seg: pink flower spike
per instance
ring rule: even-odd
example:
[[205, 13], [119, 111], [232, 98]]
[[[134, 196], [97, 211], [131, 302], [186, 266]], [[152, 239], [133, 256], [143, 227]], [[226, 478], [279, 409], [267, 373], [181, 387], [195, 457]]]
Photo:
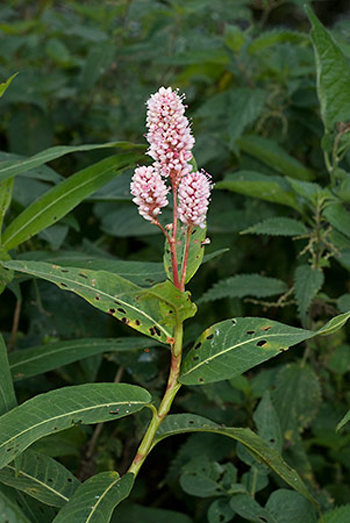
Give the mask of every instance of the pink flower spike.
[[195, 225], [204, 228], [205, 226], [205, 221], [210, 199], [210, 192], [213, 186], [210, 182], [210, 176], [203, 170], [200, 172], [193, 172], [182, 178], [178, 191], [178, 197], [179, 201], [178, 206], [178, 215], [180, 220], [187, 225]]
[[167, 205], [168, 205], [167, 194], [169, 191], [159, 173], [155, 171], [154, 167], [141, 166], [136, 168], [130, 185], [131, 193], [134, 196], [133, 201], [139, 206], [138, 213], [147, 220], [152, 222], [155, 221], [158, 214], [161, 214], [161, 209]]
[[188, 120], [185, 116], [185, 107], [183, 103], [184, 96], [179, 96], [177, 92], [170, 88], [160, 87], [157, 93], [153, 94], [147, 102], [147, 117], [146, 124], [149, 130], [146, 137], [151, 146], [147, 152], [155, 161], [154, 166], [162, 176], [169, 177], [174, 184], [178, 185], [182, 177], [187, 175], [192, 170], [192, 166], [187, 163], [192, 159], [191, 151], [195, 141], [191, 133], [190, 125]]

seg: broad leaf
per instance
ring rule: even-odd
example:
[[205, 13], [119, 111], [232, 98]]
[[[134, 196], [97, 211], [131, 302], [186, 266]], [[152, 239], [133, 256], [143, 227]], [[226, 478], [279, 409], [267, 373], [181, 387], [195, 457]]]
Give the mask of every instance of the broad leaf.
[[274, 141], [271, 139], [265, 138], [258, 136], [251, 135], [242, 137], [237, 141], [237, 145], [246, 153], [258, 159], [279, 173], [294, 179], [309, 181], [314, 178], [314, 174], [297, 160], [291, 156]]
[[16, 471], [15, 465], [10, 463], [0, 470], [0, 482], [23, 492], [45, 504], [57, 507], [62, 507], [68, 502], [72, 494], [76, 490], [80, 483], [72, 474], [71, 472], [58, 462], [42, 453], [35, 452], [31, 450], [28, 450], [21, 455], [20, 471]]
[[260, 298], [273, 296], [281, 294], [287, 291], [287, 286], [283, 281], [273, 278], [262, 276], [258, 274], [242, 274], [219, 281], [200, 298], [199, 303], [211, 301], [227, 297], [235, 297], [242, 298], [248, 296], [252, 296]]
[[104, 271], [94, 271], [72, 267], [62, 267], [41, 262], [21, 261], [12, 261], [4, 264], [5, 266], [49, 281], [56, 284], [63, 290], [71, 291], [83, 298], [95, 307], [115, 317], [135, 329], [163, 343], [169, 343], [173, 337], [176, 321], [182, 321], [196, 313], [196, 306], [190, 302], [189, 294], [180, 292], [170, 281], [158, 284], [150, 288], [144, 289], [115, 274]]
[[[197, 227], [192, 230], [190, 237], [185, 283], [187, 283], [194, 275], [196, 273], [202, 262], [204, 251], [204, 245], [203, 243], [206, 238], [206, 228]], [[177, 262], [179, 270], [179, 278], [180, 280], [183, 269], [186, 247], [187, 235], [188, 227], [179, 223], [177, 234], [176, 247], [177, 245]], [[173, 282], [172, 266], [170, 248], [168, 242], [165, 242], [164, 259], [164, 265], [165, 271], [169, 279]]]
[[113, 143], [95, 144], [90, 144], [75, 146], [55, 146], [40, 152], [30, 158], [13, 161], [3, 162], [0, 167], [0, 179], [1, 181], [24, 173], [49, 162], [56, 159], [71, 153], [95, 150], [100, 149], [118, 148], [125, 149], [134, 149], [144, 151], [146, 146], [142, 145], [137, 145], [126, 142], [111, 142]]
[[311, 35], [315, 51], [317, 80], [317, 91], [321, 109], [321, 114], [323, 122], [327, 131], [332, 131], [334, 126], [337, 122], [346, 122], [350, 120], [350, 68], [347, 60], [329, 32], [325, 28], [309, 7], [307, 12], [312, 25]]
[[117, 472], [103, 472], [93, 476], [86, 481], [76, 490], [71, 499], [60, 511], [52, 523], [109, 523], [114, 509], [120, 502], [127, 498], [133, 486], [134, 478], [134, 474], [127, 474], [121, 478]]
[[243, 519], [253, 523], [278, 523], [278, 521], [269, 511], [262, 507], [260, 505], [257, 501], [247, 494], [241, 494], [232, 497], [230, 501], [230, 506], [234, 512], [243, 518]]
[[299, 312], [303, 321], [305, 321], [307, 312], [314, 298], [321, 288], [324, 282], [324, 275], [322, 270], [314, 268], [307, 264], [298, 266], [295, 272], [294, 277], [295, 295]]
[[303, 223], [297, 220], [291, 218], [283, 217], [276, 217], [272, 218], [269, 218], [261, 222], [256, 224], [241, 232], [241, 234], [261, 234], [275, 236], [294, 236], [303, 235], [307, 234], [307, 229]]
[[273, 448], [280, 452], [282, 449], [282, 436], [280, 423], [274, 406], [271, 400], [270, 392], [266, 390], [259, 404], [254, 413], [253, 418], [256, 425], [259, 436]]
[[77, 424], [91, 424], [118, 419], [141, 410], [151, 401], [151, 397], [146, 390], [134, 385], [106, 383], [97, 383], [66, 387], [45, 393], [31, 399], [0, 417], [0, 468], [11, 462], [16, 456], [20, 454], [35, 441], [45, 436], [65, 429]]
[[15, 247], [38, 233], [58, 221], [91, 194], [114, 178], [123, 171], [135, 161], [135, 155], [129, 154], [109, 157], [78, 172], [63, 181], [51, 189], [25, 209], [7, 228], [3, 236], [3, 245], [9, 250]]
[[235, 173], [227, 175], [224, 179], [216, 184], [215, 189], [225, 189], [252, 197], [288, 206], [298, 210], [298, 207], [295, 195], [291, 190], [287, 182], [281, 177], [275, 176], [271, 176], [251, 171], [239, 171]]
[[179, 414], [177, 415], [171, 415], [166, 418], [158, 430], [155, 441], [152, 448], [158, 443], [167, 437], [190, 432], [209, 432], [230, 437], [241, 443], [255, 456], [258, 461], [266, 464], [284, 480], [284, 481], [301, 494], [314, 503], [315, 502], [297, 472], [288, 465], [277, 451], [273, 449], [263, 440], [248, 428], [229, 428], [221, 426], [207, 419], [200, 416], [188, 414]]
[[57, 368], [83, 359], [93, 355], [109, 352], [132, 351], [149, 347], [154, 346], [157, 342], [141, 337], [131, 337], [129, 338], [95, 338], [79, 339], [61, 342], [52, 343], [31, 348], [24, 350], [15, 351], [9, 354], [9, 363], [12, 374], [15, 381], [20, 380], [50, 371]]
[[271, 493], [265, 507], [276, 519], [277, 523], [299, 523], [303, 522], [312, 523], [317, 523], [318, 520], [315, 509], [305, 498], [298, 493], [291, 490], [283, 489], [278, 489]]
[[3, 338], [0, 333], [0, 367], [1, 371], [0, 390], [0, 415], [1, 415], [14, 408], [17, 404], [17, 402], [8, 360], [7, 349]]
[[32, 523], [27, 517], [22, 510], [16, 503], [15, 500], [11, 499], [7, 496], [5, 492], [0, 487], [0, 514], [1, 520], [5, 523]]
[[241, 374], [261, 363], [287, 350], [292, 346], [318, 335], [332, 334], [342, 327], [350, 317], [350, 311], [333, 318], [322, 328], [315, 332], [289, 326], [265, 318], [241, 318], [226, 320], [210, 327], [199, 337], [183, 362], [180, 378], [180, 382], [187, 385], [205, 384], [232, 378]]
[[236, 87], [230, 94], [230, 102], [227, 108], [228, 119], [229, 121], [228, 129], [230, 141], [230, 145], [233, 147], [236, 141], [242, 134], [247, 127], [255, 122], [261, 114], [264, 108], [267, 95], [267, 92], [260, 88], [252, 89], [248, 87]]

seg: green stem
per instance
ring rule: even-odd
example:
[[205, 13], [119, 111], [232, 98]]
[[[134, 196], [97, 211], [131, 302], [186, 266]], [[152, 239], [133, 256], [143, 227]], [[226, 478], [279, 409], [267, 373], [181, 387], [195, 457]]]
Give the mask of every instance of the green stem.
[[135, 457], [131, 465], [128, 470], [136, 476], [148, 455], [151, 450], [157, 430], [169, 412], [176, 395], [182, 385], [178, 381], [180, 370], [182, 350], [183, 330], [183, 326], [181, 322], [176, 327], [174, 342], [172, 346], [172, 358], [170, 371], [166, 391], [158, 409], [158, 411], [153, 404], [150, 407], [153, 413], [152, 419], [140, 444]]

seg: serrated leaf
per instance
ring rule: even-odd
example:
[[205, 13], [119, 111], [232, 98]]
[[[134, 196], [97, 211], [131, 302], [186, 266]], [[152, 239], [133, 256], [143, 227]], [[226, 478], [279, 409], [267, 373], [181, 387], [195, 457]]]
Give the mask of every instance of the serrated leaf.
[[150, 403], [151, 399], [148, 391], [137, 386], [125, 384], [103, 383], [95, 383], [62, 388], [39, 395], [29, 400], [0, 417], [0, 468], [4, 467], [31, 445], [35, 441], [49, 434], [55, 433], [80, 423], [91, 424], [118, 419], [137, 412]]
[[57, 507], [62, 507], [68, 502], [72, 494], [76, 490], [80, 483], [71, 472], [58, 462], [46, 455], [31, 450], [27, 450], [22, 454], [21, 459], [20, 468], [17, 472], [14, 464], [10, 463], [0, 470], [0, 482], [23, 492], [45, 504]]
[[348, 238], [350, 238], [350, 214], [342, 205], [338, 204], [334, 204], [327, 207], [323, 212], [323, 214], [332, 226], [343, 234]]
[[189, 293], [181, 293], [169, 280], [146, 289], [134, 284], [116, 274], [103, 271], [93, 271], [86, 269], [80, 269], [76, 267], [62, 267], [41, 262], [23, 261], [12, 261], [4, 263], [6, 267], [47, 280], [59, 286], [62, 290], [71, 291], [83, 298], [95, 307], [114, 316], [131, 327], [163, 343], [168, 343], [174, 333], [174, 327], [177, 321], [182, 321], [194, 315], [197, 307], [190, 301]]
[[283, 435], [286, 440], [295, 442], [300, 432], [309, 426], [310, 423], [316, 414], [321, 402], [321, 389], [319, 381], [314, 371], [308, 366], [301, 367], [297, 362], [284, 367], [278, 372], [276, 380], [276, 388], [273, 394], [273, 400], [280, 422]]
[[239, 318], [231, 319], [215, 324], [203, 332], [187, 355], [182, 366], [179, 381], [187, 385], [197, 385], [230, 379], [243, 373], [257, 365], [283, 352], [292, 346], [318, 335], [325, 335], [332, 334], [342, 327], [350, 317], [350, 311], [333, 318], [323, 327], [317, 331], [306, 330], [289, 326], [265, 318]]
[[269, 218], [261, 222], [256, 224], [241, 232], [241, 234], [262, 234], [274, 236], [295, 236], [307, 234], [307, 229], [303, 223], [297, 220], [290, 218], [282, 217], [274, 218]]
[[152, 448], [158, 443], [164, 439], [171, 436], [191, 432], [209, 432], [222, 435], [227, 436], [243, 444], [256, 458], [259, 462], [263, 462], [275, 472], [289, 485], [312, 502], [316, 503], [308, 491], [298, 473], [288, 465], [277, 451], [271, 448], [258, 436], [248, 428], [229, 428], [221, 426], [207, 419], [200, 416], [188, 414], [178, 414], [176, 415], [168, 415], [158, 430]]
[[121, 478], [117, 472], [103, 472], [93, 476], [83, 483], [75, 492], [70, 500], [60, 511], [53, 521], [53, 523], [109, 523], [114, 509], [120, 502], [127, 498], [133, 486], [134, 478], [134, 474], [127, 474]]
[[[185, 282], [186, 284], [194, 275], [200, 266], [201, 265], [204, 253], [204, 245], [203, 243], [206, 238], [206, 228], [197, 227], [193, 229], [190, 235], [190, 242], [189, 246], [187, 266]], [[186, 246], [187, 235], [188, 227], [179, 223], [178, 227], [176, 244], [177, 248], [177, 262], [179, 270], [179, 279], [181, 279], [181, 275], [183, 270]], [[171, 254], [168, 242], [166, 240], [164, 251], [164, 265], [165, 271], [169, 279], [173, 281], [172, 267]]]
[[35, 201], [13, 220], [3, 234], [3, 246], [8, 250], [15, 247], [61, 219], [86, 198], [114, 178], [123, 171], [135, 161], [135, 155], [129, 154], [109, 157], [78, 172], [63, 181], [51, 189]]
[[321, 114], [323, 122], [327, 131], [332, 131], [334, 126], [338, 122], [345, 122], [350, 120], [350, 70], [348, 62], [341, 50], [331, 35], [318, 19], [310, 8], [306, 8], [310, 20], [312, 25], [311, 36], [314, 47], [316, 61], [317, 83], [317, 91], [321, 109]]
[[29, 158], [13, 161], [3, 162], [0, 167], [0, 179], [1, 181], [27, 172], [35, 168], [66, 155], [76, 152], [81, 152], [102, 149], [117, 148], [126, 149], [136, 149], [141, 151], [145, 151], [145, 146], [134, 144], [127, 142], [110, 142], [112, 143], [96, 144], [88, 144], [76, 146], [55, 146], [42, 151]]
[[0, 416], [13, 408], [17, 405], [17, 402], [14, 388], [9, 364], [8, 359], [7, 349], [3, 338], [0, 333], [0, 367], [1, 371], [0, 390]]
[[307, 312], [314, 298], [321, 288], [324, 282], [324, 275], [322, 271], [305, 264], [297, 267], [294, 275], [295, 295], [299, 312], [302, 319], [305, 320]]
[[309, 181], [315, 177], [312, 171], [303, 166], [298, 160], [291, 156], [274, 141], [271, 139], [253, 135], [247, 135], [237, 139], [237, 144], [242, 151], [258, 159], [279, 173], [293, 179]]
[[225, 189], [252, 197], [288, 206], [298, 210], [298, 205], [294, 194], [291, 190], [287, 183], [282, 177], [274, 176], [270, 176], [251, 171], [239, 171], [235, 173], [227, 175], [224, 179], [216, 184], [215, 189]]
[[248, 296], [252, 296], [260, 298], [282, 294], [287, 291], [287, 286], [283, 281], [273, 278], [262, 276], [258, 274], [250, 274], [248, 275], [242, 274], [219, 281], [200, 298], [199, 303], [211, 301], [228, 297], [235, 297], [242, 298]]
[[90, 338], [51, 343], [31, 348], [25, 350], [15, 351], [9, 354], [9, 364], [14, 381], [25, 379], [34, 376], [53, 370], [57, 368], [86, 358], [93, 355], [110, 352], [128, 351], [132, 351], [145, 348], [156, 345], [155, 341], [146, 338], [138, 337], [129, 337], [127, 338]]

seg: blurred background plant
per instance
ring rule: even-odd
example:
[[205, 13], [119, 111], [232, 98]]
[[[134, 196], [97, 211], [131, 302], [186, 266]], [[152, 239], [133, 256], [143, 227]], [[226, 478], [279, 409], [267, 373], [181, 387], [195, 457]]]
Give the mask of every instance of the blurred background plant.
[[[143, 0], [66, 2], [10, 0], [0, 7], [0, 79], [19, 73], [0, 101], [1, 115], [0, 129], [1, 163], [31, 155], [53, 145], [72, 145], [122, 141], [145, 144], [144, 101], [161, 85], [177, 87], [185, 93], [197, 140], [194, 151], [197, 163], [211, 173], [216, 183], [207, 226], [211, 243], [206, 253], [214, 253], [191, 283], [192, 296], [201, 306], [186, 340], [191, 343], [206, 325], [235, 315], [262, 316], [315, 330], [327, 317], [350, 309], [350, 216], [348, 212], [350, 168], [348, 114], [342, 126], [328, 125], [317, 95], [315, 56], [309, 33], [310, 26], [302, 1], [264, 0]], [[261, 435], [281, 449], [286, 460], [301, 473], [325, 511], [348, 501], [350, 473], [349, 431], [334, 432], [349, 403], [350, 348], [344, 331], [328, 339], [318, 339], [234, 380], [187, 390], [178, 398], [176, 409], [205, 414], [220, 423], [256, 427]], [[199, 522], [257, 521], [300, 522], [309, 509], [309, 522], [316, 521], [314, 513], [297, 493], [286, 492], [279, 480], [256, 462], [240, 446], [219, 440], [217, 435], [196, 435], [165, 443], [159, 450], [161, 459], [149, 460], [132, 495], [132, 503], [118, 508], [118, 521]], [[19, 256], [63, 262], [92, 259], [112, 264], [119, 260], [159, 262], [163, 252], [163, 241], [157, 230], [141, 220], [129, 195], [130, 169], [93, 195], [61, 221], [20, 246]], [[60, 292], [47, 283], [34, 280], [23, 283], [21, 295], [15, 283], [0, 296], [0, 326], [12, 348], [19, 349], [74, 338], [128, 335], [128, 330], [71, 295]], [[20, 399], [62, 385], [115, 379], [145, 384], [156, 395], [164, 384], [163, 364], [167, 356], [152, 347], [145, 352], [96, 355], [46, 373], [40, 380], [31, 377], [17, 382]], [[83, 480], [94, 471], [126, 467], [138, 441], [127, 437], [130, 421], [121, 421], [113, 432], [109, 425], [96, 431], [81, 426], [37, 442], [35, 448], [59, 459]], [[34, 176], [16, 176], [12, 205], [6, 217], [7, 223], [49, 188], [77, 170], [108, 156], [107, 149], [74, 153], [49, 163], [56, 176], [38, 167]], [[347, 1], [307, 1], [333, 36], [346, 68], [350, 55], [350, 13]], [[277, 515], [280, 502], [291, 508], [284, 521]], [[183, 515], [163, 512], [169, 508], [183, 511]], [[350, 83], [344, 96], [350, 97]]]

